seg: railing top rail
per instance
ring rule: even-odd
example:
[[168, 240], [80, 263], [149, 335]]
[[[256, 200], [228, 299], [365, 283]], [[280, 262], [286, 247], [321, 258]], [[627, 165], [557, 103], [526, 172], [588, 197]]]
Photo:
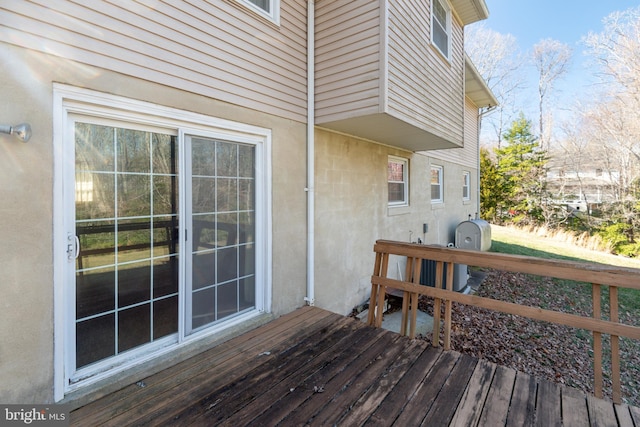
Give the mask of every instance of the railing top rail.
[[374, 251], [409, 257], [462, 264], [471, 266], [492, 268], [506, 271], [517, 272], [597, 284], [616, 286], [640, 290], [640, 269], [613, 266], [609, 265], [566, 260], [545, 259], [535, 257], [468, 250], [384, 240], [377, 240], [374, 246]]

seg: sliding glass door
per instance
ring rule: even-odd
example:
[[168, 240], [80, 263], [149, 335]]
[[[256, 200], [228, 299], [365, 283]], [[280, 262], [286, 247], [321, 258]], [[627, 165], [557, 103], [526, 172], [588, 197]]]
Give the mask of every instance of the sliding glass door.
[[255, 306], [255, 146], [198, 137], [187, 137], [189, 184], [187, 205], [189, 251], [187, 269], [188, 299], [187, 334]]
[[74, 163], [73, 179], [64, 184], [74, 229], [68, 233], [68, 258], [74, 269], [67, 284], [73, 312], [69, 333], [67, 362], [70, 382], [77, 381], [126, 361], [134, 360], [157, 349], [179, 344], [190, 336], [258, 308], [256, 297], [257, 276], [256, 247], [256, 175], [257, 145], [248, 142], [182, 132], [82, 116], [70, 116], [67, 158]]

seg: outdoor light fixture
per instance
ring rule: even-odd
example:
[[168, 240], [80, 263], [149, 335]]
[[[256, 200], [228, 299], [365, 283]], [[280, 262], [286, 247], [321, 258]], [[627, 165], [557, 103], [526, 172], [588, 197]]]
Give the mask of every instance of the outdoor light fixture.
[[31, 127], [28, 123], [25, 123], [14, 126], [8, 126], [0, 125], [0, 133], [11, 134], [15, 135], [19, 139], [23, 142], [27, 142], [31, 136]]

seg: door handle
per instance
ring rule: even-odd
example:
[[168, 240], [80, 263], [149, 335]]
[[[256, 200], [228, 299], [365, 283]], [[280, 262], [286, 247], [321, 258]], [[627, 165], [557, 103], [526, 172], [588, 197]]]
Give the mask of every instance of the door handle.
[[78, 237], [74, 234], [68, 232], [68, 238], [67, 251], [66, 249], [68, 260], [74, 260], [78, 258], [79, 254], [80, 246], [80, 242]]

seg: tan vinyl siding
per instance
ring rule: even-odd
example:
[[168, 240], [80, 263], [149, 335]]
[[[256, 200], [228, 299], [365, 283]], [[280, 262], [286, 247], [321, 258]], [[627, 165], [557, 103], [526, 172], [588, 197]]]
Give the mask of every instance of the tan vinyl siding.
[[464, 130], [464, 147], [451, 149], [431, 151], [424, 153], [433, 158], [446, 161], [474, 169], [478, 167], [479, 152], [478, 137], [478, 109], [469, 98], [465, 98], [465, 105]]
[[464, 76], [463, 31], [461, 26], [452, 16], [451, 62], [447, 61], [430, 42], [431, 36], [431, 25], [430, 2], [421, 0], [389, 1], [389, 113], [461, 146], [463, 142]]
[[327, 1], [319, 2], [316, 7], [316, 116], [319, 123], [345, 117], [379, 112], [381, 75], [380, 62], [380, 40], [381, 18], [379, 1], [362, 0], [352, 1]]
[[10, 43], [180, 89], [298, 121], [306, 121], [306, 2], [302, 0], [281, 0], [281, 18], [280, 27], [266, 20], [234, 0], [214, 1], [198, 0], [161, 2], [146, 0], [140, 2], [122, 1], [111, 3], [100, 1], [87, 1], [80, 3], [64, 0], [12, 1], [10, 9], [0, 6], [0, 40]]

